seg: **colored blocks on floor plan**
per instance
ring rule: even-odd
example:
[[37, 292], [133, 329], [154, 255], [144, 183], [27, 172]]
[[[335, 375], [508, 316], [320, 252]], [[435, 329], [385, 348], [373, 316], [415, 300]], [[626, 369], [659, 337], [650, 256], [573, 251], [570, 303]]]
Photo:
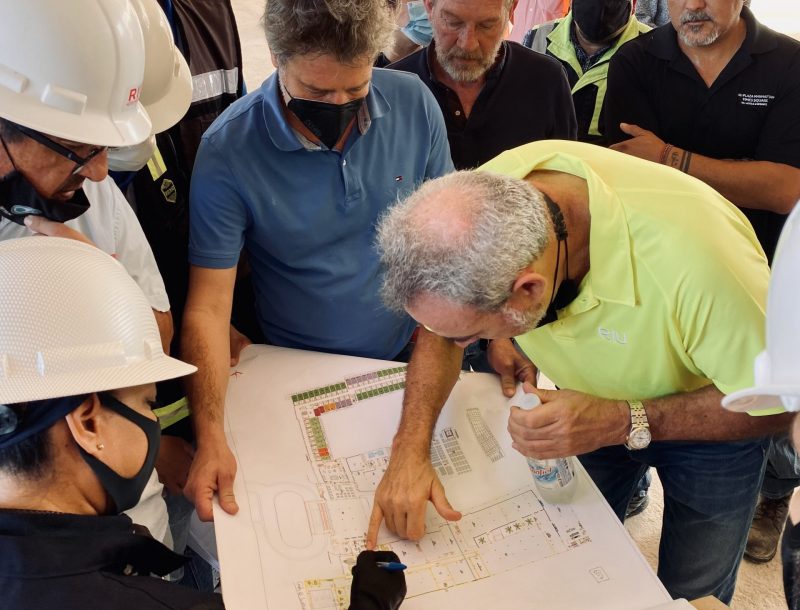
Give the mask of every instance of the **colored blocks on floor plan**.
[[317, 457], [322, 460], [329, 460], [330, 457], [324, 432], [318, 418], [309, 418], [305, 420], [306, 433], [311, 449]]

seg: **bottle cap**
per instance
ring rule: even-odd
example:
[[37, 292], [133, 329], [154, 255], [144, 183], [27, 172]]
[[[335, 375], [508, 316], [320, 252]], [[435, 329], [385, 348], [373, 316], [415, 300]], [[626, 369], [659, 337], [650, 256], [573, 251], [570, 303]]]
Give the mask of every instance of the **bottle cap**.
[[533, 393], [526, 393], [523, 389], [523, 385], [518, 383], [516, 393], [508, 400], [509, 408], [515, 406], [525, 410], [529, 410], [541, 404], [539, 397]]

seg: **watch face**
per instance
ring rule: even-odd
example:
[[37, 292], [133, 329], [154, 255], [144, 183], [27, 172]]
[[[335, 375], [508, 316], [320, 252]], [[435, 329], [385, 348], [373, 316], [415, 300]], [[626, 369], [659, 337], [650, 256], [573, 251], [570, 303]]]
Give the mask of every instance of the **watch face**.
[[651, 435], [648, 427], [637, 427], [632, 430], [628, 440], [627, 445], [632, 449], [645, 449], [651, 442]]

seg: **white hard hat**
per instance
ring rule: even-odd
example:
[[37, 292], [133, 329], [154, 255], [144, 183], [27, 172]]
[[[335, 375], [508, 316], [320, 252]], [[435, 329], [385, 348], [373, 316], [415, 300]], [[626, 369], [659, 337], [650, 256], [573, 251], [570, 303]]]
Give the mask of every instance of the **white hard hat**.
[[722, 402], [724, 407], [733, 411], [755, 411], [783, 406], [788, 411], [800, 411], [800, 204], [797, 204], [787, 219], [777, 246], [772, 268], [767, 307], [766, 339], [767, 347], [755, 360], [755, 387], [737, 392], [725, 397]]
[[156, 0], [130, 0], [142, 27], [145, 46], [145, 66], [140, 99], [150, 118], [154, 135], [170, 128], [184, 116], [189, 107], [192, 97], [192, 77], [187, 62], [175, 45], [172, 31], [169, 21]]
[[144, 41], [138, 18], [128, 0], [8, 0], [0, 3], [0, 117], [49, 135], [87, 144], [111, 146], [125, 146], [139, 143], [151, 135], [151, 122], [139, 99], [145, 64]]
[[0, 405], [76, 395], [135, 386], [183, 376], [196, 371], [195, 367], [165, 355], [153, 313], [142, 291], [120, 263], [99, 249], [73, 240], [51, 237], [34, 236], [0, 242], [0, 283], [4, 288], [0, 293]]

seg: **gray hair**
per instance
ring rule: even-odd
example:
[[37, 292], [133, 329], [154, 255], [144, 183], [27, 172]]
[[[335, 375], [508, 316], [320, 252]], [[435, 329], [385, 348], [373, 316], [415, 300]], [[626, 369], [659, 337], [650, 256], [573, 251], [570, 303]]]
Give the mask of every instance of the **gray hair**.
[[487, 172], [461, 171], [427, 182], [414, 193], [387, 212], [379, 223], [377, 243], [385, 273], [381, 294], [385, 304], [394, 311], [402, 311], [422, 294], [438, 296], [453, 302], [491, 312], [499, 311], [511, 295], [513, 284], [520, 271], [539, 258], [551, 239], [552, 221], [542, 193], [526, 181]]
[[388, 44], [394, 29], [393, 17], [385, 0], [268, 0], [262, 20], [268, 45], [279, 64], [283, 65], [294, 56], [310, 54], [331, 55], [342, 63], [352, 65], [364, 59], [372, 61]]

